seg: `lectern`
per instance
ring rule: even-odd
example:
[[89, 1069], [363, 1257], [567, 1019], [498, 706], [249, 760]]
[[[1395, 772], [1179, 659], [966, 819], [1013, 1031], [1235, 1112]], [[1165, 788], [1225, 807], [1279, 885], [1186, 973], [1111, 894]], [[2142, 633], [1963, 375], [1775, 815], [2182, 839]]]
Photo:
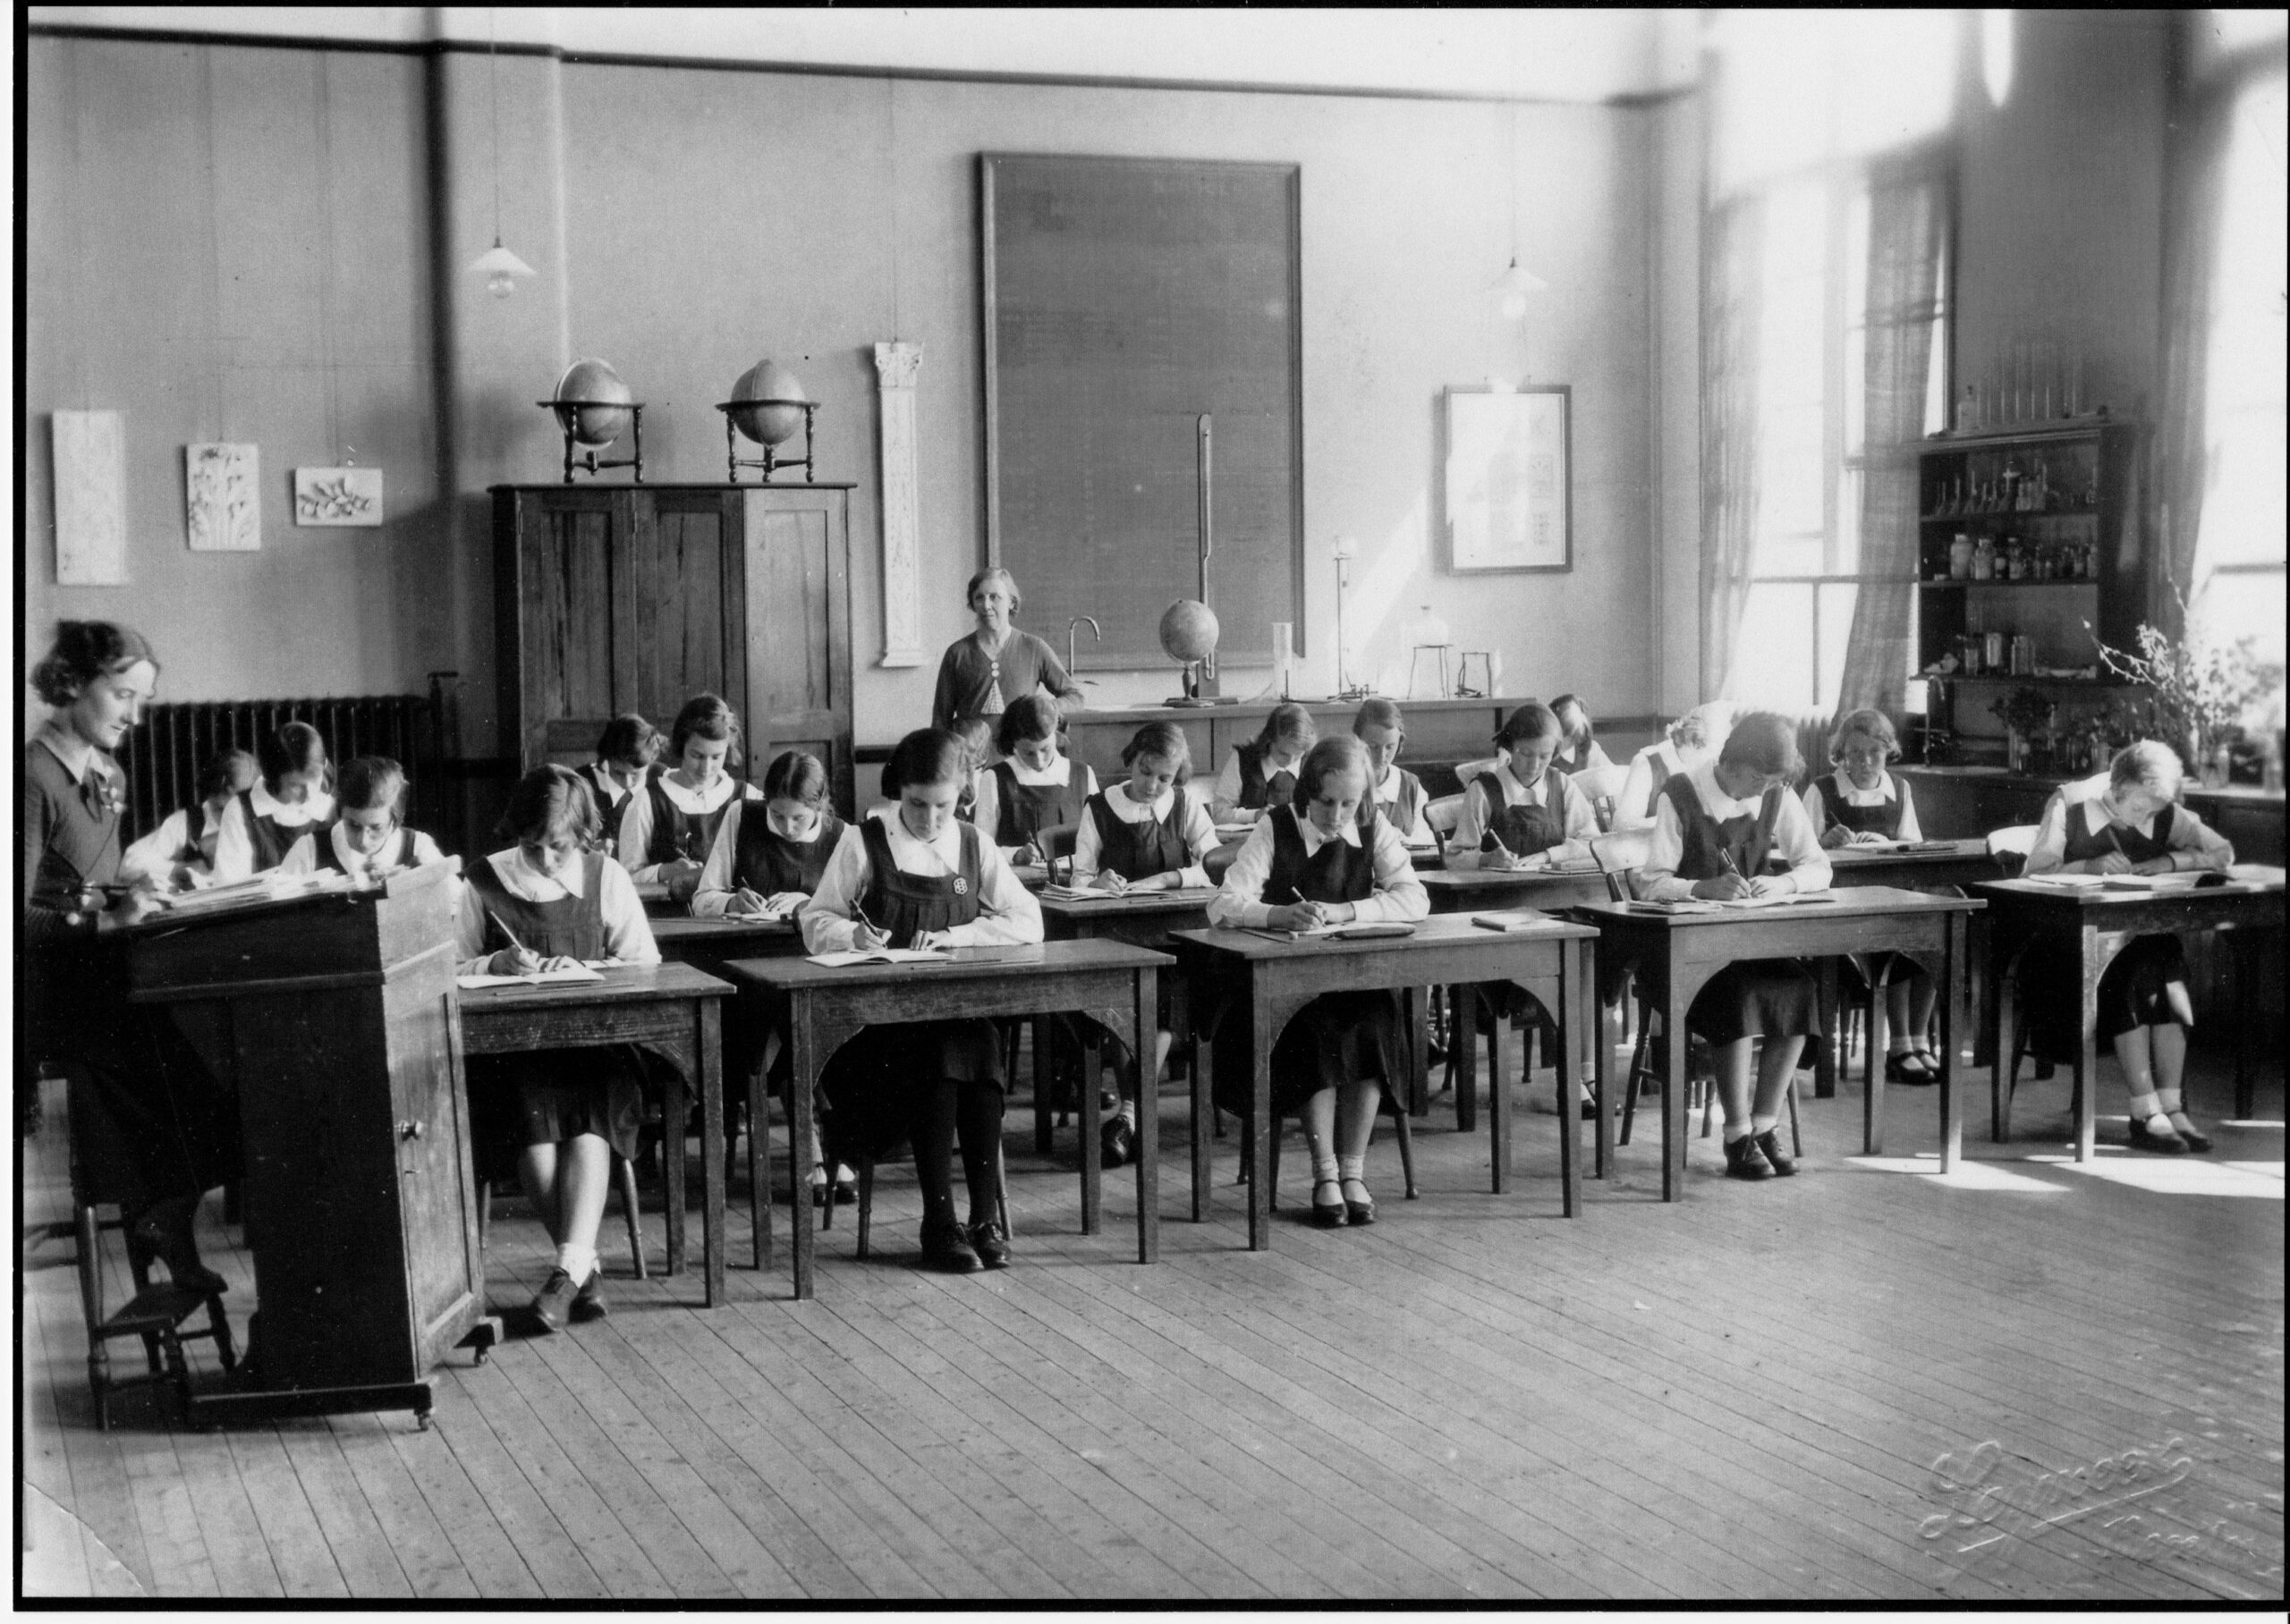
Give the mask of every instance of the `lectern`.
[[433, 1402], [426, 1374], [449, 1349], [468, 1341], [480, 1361], [500, 1330], [486, 1312], [454, 971], [455, 895], [450, 862], [392, 875], [382, 889], [249, 906], [208, 915], [158, 916], [138, 927], [131, 952], [131, 997], [165, 1005], [208, 1067], [237, 1087], [244, 1155], [243, 1218], [259, 1296], [248, 1377], [237, 1386], [194, 1397], [193, 1416], [204, 1421], [407, 1408], [426, 1425]]

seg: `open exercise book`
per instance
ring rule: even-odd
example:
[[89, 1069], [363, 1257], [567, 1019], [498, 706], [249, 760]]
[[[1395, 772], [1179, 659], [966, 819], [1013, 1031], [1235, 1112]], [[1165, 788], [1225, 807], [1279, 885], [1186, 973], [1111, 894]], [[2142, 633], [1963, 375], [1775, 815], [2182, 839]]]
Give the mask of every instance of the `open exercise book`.
[[186, 892], [163, 895], [156, 899], [166, 916], [198, 916], [317, 895], [346, 894], [359, 888], [352, 876], [327, 870], [318, 870], [289, 876], [272, 871], [225, 884], [211, 885]]
[[1693, 899], [1667, 901], [1633, 901], [1625, 906], [1633, 912], [1670, 915], [1713, 914], [1782, 906], [1835, 903], [1837, 900], [1831, 892], [1820, 891], [1808, 892], [1795, 892], [1726, 900]]
[[1317, 939], [1336, 940], [1360, 940], [1411, 936], [1416, 934], [1414, 924], [1399, 921], [1354, 922], [1335, 923], [1293, 930], [1273, 927], [1260, 928], [1249, 927], [1249, 933], [1277, 941], [1289, 942]]
[[1471, 923], [1479, 927], [1507, 934], [1530, 932], [1559, 924], [1542, 910], [1536, 909], [1510, 909], [1472, 914]]
[[939, 949], [911, 949], [879, 948], [868, 951], [852, 950], [807, 955], [809, 962], [830, 968], [841, 968], [867, 963], [899, 964], [949, 962], [949, 954]]
[[1090, 901], [1176, 900], [1204, 902], [1218, 894], [1217, 887], [1199, 887], [1134, 889], [1117, 893], [1107, 890], [1049, 884], [1039, 894], [1051, 900], [1074, 901]]
[[517, 975], [482, 973], [456, 977], [458, 987], [468, 990], [512, 985], [539, 985], [564, 983], [602, 981], [601, 967], [615, 964], [618, 960], [606, 960], [581, 963], [570, 967]]

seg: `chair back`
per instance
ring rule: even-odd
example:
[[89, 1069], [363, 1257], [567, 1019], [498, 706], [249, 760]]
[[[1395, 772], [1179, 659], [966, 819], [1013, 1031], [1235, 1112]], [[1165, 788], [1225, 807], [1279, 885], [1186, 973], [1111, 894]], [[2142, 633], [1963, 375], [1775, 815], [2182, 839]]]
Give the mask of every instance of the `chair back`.
[[1615, 820], [1615, 808], [1627, 778], [1627, 766], [1611, 765], [1605, 767], [1587, 768], [1574, 775], [1573, 782], [1576, 787], [1590, 802], [1599, 827], [1603, 831], [1611, 829]]
[[1590, 841], [1591, 852], [1606, 879], [1611, 901], [1624, 902], [1638, 899], [1637, 871], [1643, 867], [1650, 857], [1651, 833], [1641, 829], [1603, 833]]
[[1459, 785], [1464, 791], [1481, 775], [1494, 772], [1501, 758], [1492, 757], [1457, 763], [1455, 768]]
[[1458, 825], [1464, 798], [1461, 793], [1434, 799], [1425, 803], [1421, 814], [1425, 825], [1430, 829], [1442, 850]]
[[2040, 825], [2024, 825], [2002, 827], [1990, 832], [1986, 838], [1987, 852], [2007, 877], [2016, 877], [2023, 869], [2038, 836]]
[[1079, 831], [1078, 824], [1046, 827], [1037, 833], [1035, 842], [1047, 859], [1070, 859], [1074, 852]]

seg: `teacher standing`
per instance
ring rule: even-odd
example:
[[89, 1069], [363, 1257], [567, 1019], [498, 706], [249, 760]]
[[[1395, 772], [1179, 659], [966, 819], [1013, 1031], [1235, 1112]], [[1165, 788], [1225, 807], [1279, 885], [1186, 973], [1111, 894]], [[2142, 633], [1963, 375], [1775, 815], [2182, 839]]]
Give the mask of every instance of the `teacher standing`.
[[947, 730], [971, 719], [996, 720], [1013, 700], [1045, 688], [1066, 712], [1081, 707], [1085, 698], [1048, 643], [1010, 624], [1022, 600], [1012, 575], [998, 567], [978, 571], [968, 583], [967, 600], [977, 621], [977, 630], [948, 646], [939, 668], [932, 706], [932, 725]]

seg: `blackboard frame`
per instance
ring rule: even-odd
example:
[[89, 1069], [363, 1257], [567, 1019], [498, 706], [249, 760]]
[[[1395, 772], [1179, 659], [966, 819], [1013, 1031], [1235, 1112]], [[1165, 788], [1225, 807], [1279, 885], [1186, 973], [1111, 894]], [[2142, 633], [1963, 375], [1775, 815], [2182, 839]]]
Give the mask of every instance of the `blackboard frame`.
[[[1278, 386], [1285, 400], [1290, 432], [1285, 478], [1288, 514], [1286, 603], [1238, 605], [1219, 589], [1220, 565], [1235, 539], [1220, 521], [1210, 566], [1210, 600], [1226, 626], [1218, 654], [1225, 663], [1254, 665], [1271, 662], [1270, 622], [1285, 620], [1294, 624], [1297, 654], [1305, 652], [1305, 592], [1300, 165], [1243, 160], [1201, 160], [1068, 154], [982, 152], [979, 155], [983, 435], [985, 561], [988, 566], [1041, 571], [1038, 559], [1013, 558], [1004, 524], [1003, 495], [1009, 450], [1005, 438], [1006, 400], [998, 373], [1003, 285], [997, 261], [997, 172], [1003, 165], [1070, 166], [1066, 180], [1078, 186], [1110, 166], [1130, 177], [1156, 169], [1180, 179], [1254, 172], [1280, 181], [1276, 222], [1266, 209], [1236, 224], [1232, 235], [1245, 241], [1248, 230], [1276, 230], [1284, 250], [1285, 331]], [[1156, 637], [1141, 644], [1108, 630], [1104, 643], [1081, 647], [1077, 663], [1084, 670], [1132, 670], [1158, 664], [1163, 660]], [[1188, 530], [1182, 552], [1190, 579], [1197, 543]], [[1157, 604], [1138, 610], [1140, 624], [1155, 624], [1164, 605]], [[1117, 388], [1121, 381], [1108, 368], [1104, 385]], [[1118, 466], [1098, 471], [1119, 478], [1127, 471]], [[1259, 374], [1260, 384], [1272, 379], [1268, 368]], [[1214, 399], [1204, 381], [1203, 401]]]

